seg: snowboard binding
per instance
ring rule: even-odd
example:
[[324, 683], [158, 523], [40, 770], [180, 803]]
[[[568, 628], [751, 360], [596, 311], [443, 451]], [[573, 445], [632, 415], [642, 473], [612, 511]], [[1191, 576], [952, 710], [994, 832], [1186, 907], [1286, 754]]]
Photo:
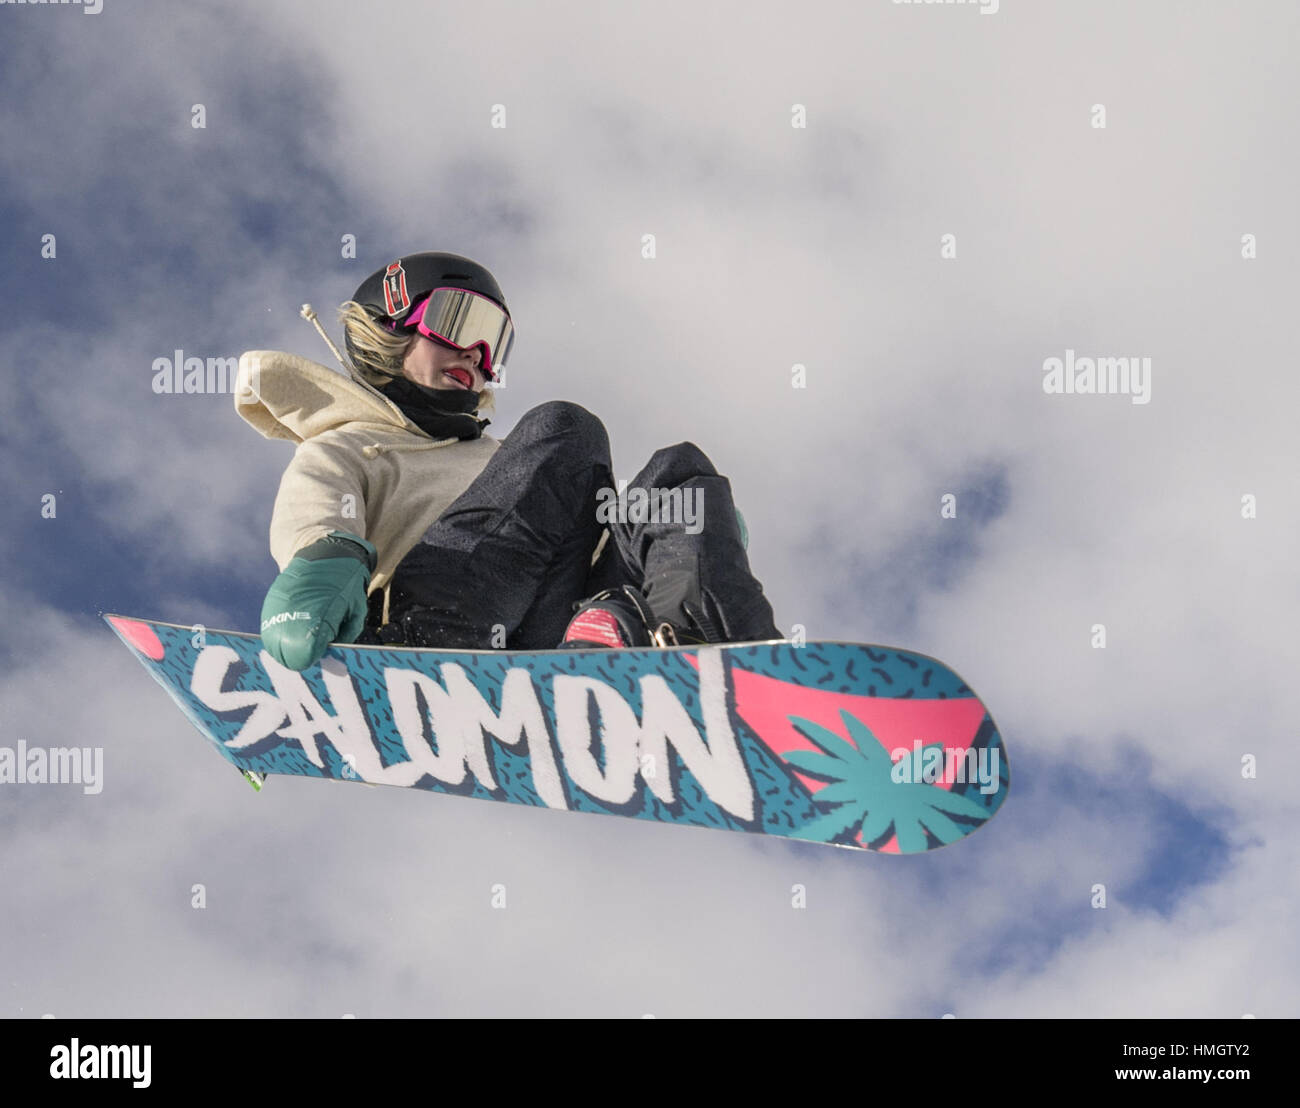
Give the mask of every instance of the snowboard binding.
[[566, 630], [560, 649], [620, 649], [644, 647], [666, 648], [723, 641], [713, 621], [699, 609], [683, 606], [695, 627], [685, 628], [657, 618], [640, 591], [628, 584], [600, 592], [586, 601], [575, 603], [575, 613]]

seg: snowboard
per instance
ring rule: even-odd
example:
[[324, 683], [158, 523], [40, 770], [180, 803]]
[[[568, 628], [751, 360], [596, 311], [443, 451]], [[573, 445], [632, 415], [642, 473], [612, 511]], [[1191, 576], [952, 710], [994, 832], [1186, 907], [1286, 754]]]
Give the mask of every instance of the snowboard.
[[268, 775], [282, 774], [395, 786], [534, 806], [770, 835], [880, 853], [920, 853], [957, 841], [983, 826], [1004, 803], [1011, 778], [1002, 739], [985, 706], [957, 674], [933, 658], [901, 649], [842, 642], [773, 642], [627, 650], [459, 651], [334, 644], [320, 662], [299, 673], [282, 666], [263, 650], [260, 636], [106, 614], [107, 622], [216, 750], [259, 790]]

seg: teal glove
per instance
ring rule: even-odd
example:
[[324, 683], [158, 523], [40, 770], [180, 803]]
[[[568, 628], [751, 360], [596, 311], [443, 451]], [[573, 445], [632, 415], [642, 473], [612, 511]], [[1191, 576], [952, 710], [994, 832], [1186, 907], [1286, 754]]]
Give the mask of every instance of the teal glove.
[[376, 548], [363, 538], [344, 532], [336, 531], [299, 551], [269, 588], [261, 613], [261, 634], [264, 647], [275, 660], [290, 669], [301, 671], [320, 659], [332, 641], [351, 642], [361, 635], [367, 614], [367, 589], [377, 557]]
[[747, 550], [749, 538], [747, 526], [744, 517], [739, 508], [735, 508], [735, 513], [741, 536], [742, 546]]

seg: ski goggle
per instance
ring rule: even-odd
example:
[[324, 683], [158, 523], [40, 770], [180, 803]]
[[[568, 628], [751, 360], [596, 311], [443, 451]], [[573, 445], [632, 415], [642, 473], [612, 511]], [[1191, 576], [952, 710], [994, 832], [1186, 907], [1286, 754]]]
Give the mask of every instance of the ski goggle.
[[487, 378], [496, 379], [496, 367], [505, 365], [513, 344], [514, 328], [508, 315], [493, 301], [479, 294], [459, 288], [439, 288], [433, 290], [403, 321], [392, 326], [407, 329], [414, 327], [422, 335], [460, 350], [467, 350], [476, 345], [484, 346], [481, 368]]

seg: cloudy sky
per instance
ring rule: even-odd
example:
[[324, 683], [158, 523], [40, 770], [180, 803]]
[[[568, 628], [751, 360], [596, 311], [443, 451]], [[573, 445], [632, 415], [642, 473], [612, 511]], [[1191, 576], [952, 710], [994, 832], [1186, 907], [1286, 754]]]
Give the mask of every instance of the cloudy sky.
[[[102, 8], [0, 5], [0, 204], [6, 299], [0, 355], [7, 506], [0, 538], [0, 745], [102, 747], [105, 787], [0, 784], [0, 1014], [7, 1016], [530, 1016], [1298, 1016], [1296, 793], [1299, 545], [1295, 357], [1297, 11], [1291, 2], [1005, 0], [995, 12], [970, 4], [713, 2], [391, 3], [102, 1]], [[923, 857], [880, 857], [783, 841], [278, 777], [256, 795], [207, 747], [100, 619], [105, 611], [251, 631], [275, 569], [266, 546], [271, 504], [291, 447], [258, 438], [223, 395], [159, 396], [150, 389], [154, 359], [275, 348], [331, 360], [296, 310], [310, 300], [327, 320], [367, 273], [397, 255], [430, 248], [466, 253], [491, 267], [506, 291], [519, 333], [493, 434], [546, 398], [582, 402], [608, 425], [619, 476], [631, 476], [658, 445], [694, 440], [730, 478], [751, 530], [751, 560], [786, 630], [912, 648], [949, 662], [991, 705], [1012, 759], [1013, 793], [996, 820], [968, 841]], [[1044, 365], [1076, 356], [1150, 359], [1149, 394], [1047, 394]]]

